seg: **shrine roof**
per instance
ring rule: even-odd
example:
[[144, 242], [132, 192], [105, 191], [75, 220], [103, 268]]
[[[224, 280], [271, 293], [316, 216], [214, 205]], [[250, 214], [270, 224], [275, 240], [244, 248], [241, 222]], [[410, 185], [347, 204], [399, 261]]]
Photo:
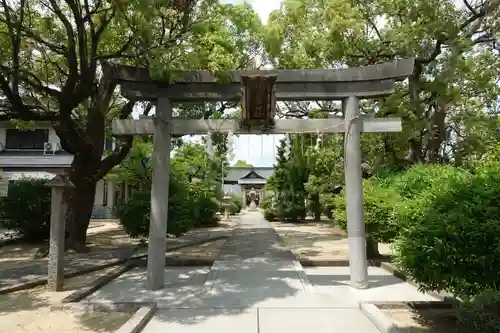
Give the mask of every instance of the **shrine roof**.
[[225, 180], [230, 181], [237, 181], [246, 177], [253, 173], [254, 173], [264, 179], [268, 178], [274, 173], [274, 168], [272, 167], [230, 167], [226, 176]]

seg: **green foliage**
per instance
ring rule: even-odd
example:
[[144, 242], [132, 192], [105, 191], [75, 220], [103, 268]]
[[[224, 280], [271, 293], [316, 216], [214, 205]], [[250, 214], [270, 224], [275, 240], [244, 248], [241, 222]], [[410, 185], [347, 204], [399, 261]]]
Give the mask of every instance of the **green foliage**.
[[24, 179], [9, 183], [8, 197], [0, 197], [0, 225], [4, 228], [14, 230], [16, 234], [27, 242], [34, 243], [38, 243], [49, 239], [50, 226], [51, 189], [45, 185], [45, 180], [29, 179]]
[[118, 203], [114, 207], [114, 214], [120, 221], [120, 223], [126, 233], [133, 238], [149, 238], [150, 204], [150, 191], [135, 191], [132, 196], [125, 201]]
[[[367, 238], [379, 242], [387, 243], [392, 241], [396, 237], [400, 231], [400, 226], [395, 215], [395, 210], [401, 199], [399, 195], [394, 189], [382, 187], [374, 181], [370, 180], [363, 180], [363, 192], [364, 214]], [[345, 231], [347, 231], [347, 215], [345, 197], [345, 191], [342, 191], [340, 194], [333, 197], [333, 216], [336, 224]]]
[[[191, 143], [185, 144], [176, 151], [171, 161], [169, 197], [168, 204], [168, 220], [167, 233], [176, 236], [181, 235], [194, 227], [205, 227], [217, 225], [218, 221], [216, 214], [220, 208], [218, 183], [215, 179], [217, 175], [217, 164], [209, 160], [203, 145]], [[115, 213], [126, 231], [133, 237], [147, 238], [149, 233], [151, 169], [140, 166], [134, 168], [141, 163], [136, 159], [145, 157], [141, 154], [132, 154], [122, 168], [117, 168], [114, 172], [116, 176], [132, 175], [131, 180], [142, 179], [141, 187], [126, 201], [115, 206]]]
[[459, 307], [457, 314], [458, 323], [457, 328], [458, 333], [480, 332], [487, 333], [498, 333], [500, 330], [500, 292], [497, 290], [486, 290], [472, 299], [465, 300]]
[[277, 153], [277, 161], [274, 173], [267, 185], [267, 189], [273, 191], [276, 202], [275, 212], [280, 219], [296, 221], [305, 218], [307, 213], [306, 204], [306, 200], [308, 196], [305, 185], [307, 181], [309, 173], [307, 166], [307, 157], [305, 156], [303, 147], [304, 137], [297, 135], [291, 138], [291, 145], [288, 157], [285, 152], [287, 149], [285, 140], [281, 140]]
[[[381, 0], [367, 1], [319, 0], [301, 1], [285, 0], [279, 9], [271, 12], [264, 30], [264, 42], [271, 62], [277, 68], [325, 68], [368, 65], [397, 59], [413, 57], [418, 59], [416, 69], [410, 81], [397, 84], [396, 92], [382, 101], [369, 101], [361, 104], [362, 113], [379, 117], [403, 117], [402, 133], [367, 134], [362, 136], [363, 159], [375, 170], [381, 168], [400, 169], [415, 163], [442, 162], [461, 166], [477, 158], [493, 143], [498, 141], [498, 130], [500, 123], [498, 112], [500, 89], [498, 82], [498, 70], [500, 63], [494, 37], [499, 31], [498, 17], [499, 1], [486, 1], [474, 3], [471, 8], [450, 0]], [[318, 104], [321, 109], [341, 115], [339, 104], [323, 103], [287, 103], [283, 114], [302, 116], [307, 113], [316, 115]], [[490, 31], [493, 38], [476, 38], [484, 31]], [[343, 145], [327, 147], [341, 152]]]
[[264, 212], [264, 218], [270, 222], [276, 219], [278, 214], [277, 213], [273, 195], [266, 195], [263, 199], [260, 204], [260, 206]]
[[386, 179], [382, 181], [392, 187], [404, 198], [411, 199], [416, 197], [437, 183], [447, 182], [448, 180], [467, 176], [466, 175], [466, 171], [455, 167], [444, 165], [429, 165], [417, 164], [409, 169], [408, 171], [397, 174], [391, 178], [389, 176], [389, 184]]
[[138, 185], [151, 182], [151, 167], [152, 143], [138, 137], [134, 142], [132, 147], [127, 157], [123, 160], [121, 164], [113, 169], [111, 171], [106, 177], [116, 183], [127, 181], [131, 185]]
[[251, 167], [249, 168], [254, 167], [251, 164], [243, 160], [239, 160], [235, 162], [233, 166], [236, 167]]
[[196, 181], [189, 184], [189, 188], [188, 197], [184, 198], [185, 201], [189, 201], [194, 213], [193, 220], [193, 227], [205, 227], [216, 226], [219, 221], [216, 215], [220, 208], [220, 203], [217, 199], [216, 194], [214, 190], [214, 186], [208, 186], [200, 181]]
[[462, 297], [470, 297], [478, 294], [485, 290], [498, 288], [500, 257], [500, 185], [500, 166], [497, 162], [496, 167], [488, 166], [478, 169], [476, 174], [464, 177], [462, 171], [458, 171], [458, 175], [442, 179], [436, 179], [436, 183], [421, 193], [419, 198], [413, 201], [412, 206], [420, 208], [411, 210], [411, 213], [404, 213], [397, 214], [405, 226], [396, 243], [396, 262], [403, 271], [407, 273], [421, 285], [423, 290], [445, 290]]
[[242, 198], [236, 195], [231, 195], [231, 200], [230, 213], [232, 214], [236, 214], [240, 212], [243, 206]]

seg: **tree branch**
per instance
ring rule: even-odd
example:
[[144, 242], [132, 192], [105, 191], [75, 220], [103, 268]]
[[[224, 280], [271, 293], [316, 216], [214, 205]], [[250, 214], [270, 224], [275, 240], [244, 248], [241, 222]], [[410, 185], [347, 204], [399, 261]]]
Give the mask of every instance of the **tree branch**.
[[[101, 161], [101, 163], [96, 173], [93, 177], [94, 181], [97, 181], [104, 177], [111, 169], [122, 161], [128, 154], [132, 146], [133, 142], [133, 136], [126, 136], [120, 138], [120, 146], [118, 150], [112, 153]], [[122, 108], [120, 111], [119, 119], [126, 119], [129, 117], [133, 110], [135, 103], [134, 101], [128, 101]]]

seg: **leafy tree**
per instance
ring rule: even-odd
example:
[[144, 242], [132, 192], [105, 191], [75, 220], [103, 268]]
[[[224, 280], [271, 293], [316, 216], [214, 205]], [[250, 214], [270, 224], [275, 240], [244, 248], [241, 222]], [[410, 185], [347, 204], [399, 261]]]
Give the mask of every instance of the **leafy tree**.
[[239, 160], [237, 161], [232, 165], [235, 167], [246, 167], [251, 168], [254, 166], [249, 163], [243, 160]]
[[[363, 113], [381, 116], [399, 116], [403, 118], [404, 133], [392, 134], [365, 135], [363, 139], [364, 159], [375, 169], [380, 167], [401, 169], [408, 164], [444, 162], [460, 165], [476, 154], [480, 154], [497, 140], [499, 87], [497, 83], [500, 57], [498, 55], [499, 1], [465, 1], [459, 6], [456, 1], [418, 0], [380, 0], [368, 2], [348, 2], [337, 0], [321, 1], [285, 1], [279, 10], [271, 13], [266, 29], [265, 38], [270, 60], [277, 68], [332, 68], [373, 64], [405, 57], [414, 57], [416, 61], [415, 72], [410, 80], [400, 84], [395, 94], [385, 99], [362, 103]], [[287, 116], [304, 116], [314, 109], [312, 102], [288, 106]], [[319, 101], [320, 108], [338, 114], [339, 106]]]
[[[220, 207], [220, 203], [217, 199], [218, 195], [218, 187], [216, 166], [206, 153], [204, 145], [193, 143], [187, 143], [175, 151], [171, 164], [170, 182], [168, 206], [169, 207], [167, 233], [176, 236], [181, 235], [194, 227], [203, 227], [216, 225], [218, 221], [216, 214]], [[124, 161], [123, 165], [116, 167], [110, 176], [117, 180], [125, 180], [139, 187], [128, 199], [116, 206], [116, 213], [125, 229], [132, 237], [147, 238], [149, 234], [151, 171], [151, 167], [143, 168], [141, 162], [145, 152], [150, 151], [150, 144], [136, 143], [132, 149], [131, 155]]]
[[[282, 139], [277, 149], [277, 157], [273, 175], [269, 178], [266, 185], [266, 189], [273, 191], [274, 193], [273, 199], [275, 203], [276, 208], [276, 212], [278, 216], [283, 216], [285, 208], [285, 201], [284, 203], [285, 192], [287, 188], [287, 177], [288, 172], [287, 167], [288, 160], [287, 149], [287, 143], [285, 139]], [[273, 207], [270, 204], [269, 207]]]
[[[74, 155], [69, 175], [76, 188], [68, 194], [69, 204], [67, 223], [69, 230], [68, 245], [81, 250], [86, 240], [86, 232], [94, 200], [96, 183], [126, 157], [132, 144], [132, 138], [119, 138], [116, 151], [103, 158], [104, 138], [111, 119], [130, 117], [135, 101], [122, 101], [116, 94], [116, 85], [111, 79], [110, 63], [146, 66], [155, 74], [169, 68], [183, 69], [192, 68], [217, 71], [235, 67], [252, 65], [251, 53], [259, 51], [260, 45], [254, 37], [259, 27], [256, 14], [246, 5], [221, 5], [214, 1], [189, 0], [180, 2], [162, 0], [151, 2], [105, 0], [96, 2], [51, 0], [44, 2], [32, 0], [23, 0], [14, 2], [2, 1], [0, 15], [0, 41], [3, 46], [0, 52], [0, 107], [5, 118], [27, 121], [32, 120], [51, 120], [64, 150]], [[186, 107], [179, 110], [189, 114], [193, 108]], [[143, 107], [147, 113], [154, 108], [149, 104]]]
[[306, 209], [305, 202], [307, 198], [307, 194], [305, 190], [305, 185], [308, 175], [308, 170], [306, 166], [306, 157], [304, 154], [303, 136], [291, 136], [290, 143], [290, 147], [287, 148], [287, 144], [285, 139], [281, 140], [277, 152], [277, 161], [273, 175], [268, 181], [267, 188], [275, 192], [273, 199], [275, 202], [276, 213], [279, 218], [290, 220], [295, 220], [305, 218], [306, 214]]
[[149, 6], [145, 3], [130, 1], [99, 1], [92, 3], [85, 1], [67, 1], [51, 0], [46, 3], [23, 0], [18, 2], [2, 1], [2, 10], [0, 16], [0, 30], [6, 32], [0, 36], [4, 47], [0, 57], [2, 111], [7, 118], [26, 120], [50, 120], [61, 142], [63, 149], [74, 156], [69, 175], [76, 188], [68, 194], [69, 205], [67, 218], [69, 230], [68, 245], [81, 250], [86, 240], [86, 232], [94, 200], [96, 183], [127, 155], [132, 143], [132, 138], [120, 140], [116, 151], [102, 159], [106, 128], [111, 118], [128, 118], [132, 111], [135, 102], [121, 102], [115, 98], [115, 84], [110, 79], [110, 73], [106, 64], [113, 62], [145, 64], [155, 52], [174, 46], [183, 39], [193, 23], [193, 17], [204, 9], [196, 1], [186, 1], [181, 4], [174, 4], [168, 1], [157, 2], [156, 6]]

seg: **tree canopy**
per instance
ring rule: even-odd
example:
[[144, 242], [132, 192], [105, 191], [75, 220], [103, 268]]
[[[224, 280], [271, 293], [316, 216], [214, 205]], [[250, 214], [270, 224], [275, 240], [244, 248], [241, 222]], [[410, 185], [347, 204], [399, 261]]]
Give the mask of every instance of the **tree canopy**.
[[232, 165], [235, 167], [248, 167], [250, 168], [254, 166], [246, 161], [242, 160], [238, 160]]

